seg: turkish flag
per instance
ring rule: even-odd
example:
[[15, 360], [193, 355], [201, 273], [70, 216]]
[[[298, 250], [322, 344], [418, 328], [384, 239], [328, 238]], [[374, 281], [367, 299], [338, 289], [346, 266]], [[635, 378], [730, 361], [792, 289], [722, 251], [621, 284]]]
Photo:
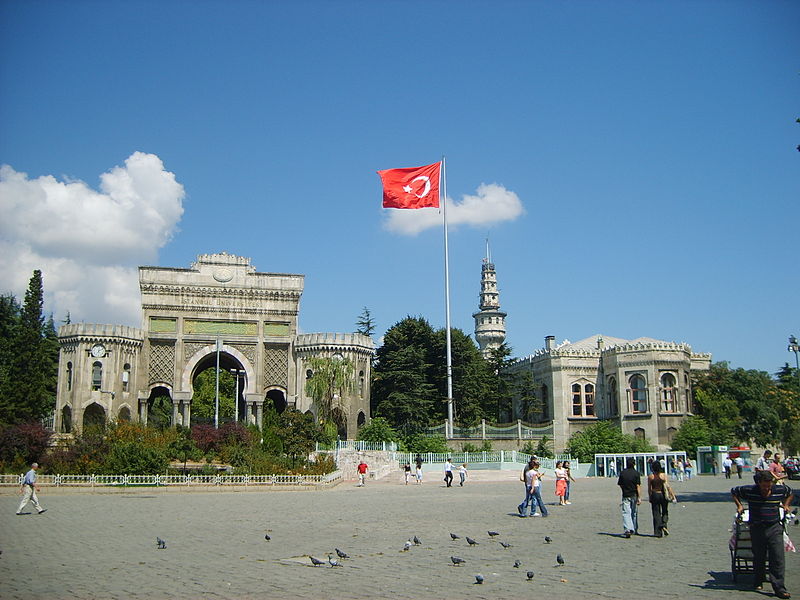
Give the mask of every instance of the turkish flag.
[[428, 207], [439, 207], [439, 188], [441, 161], [433, 164], [419, 167], [382, 170], [377, 172], [381, 178], [383, 186], [383, 208], [417, 209]]

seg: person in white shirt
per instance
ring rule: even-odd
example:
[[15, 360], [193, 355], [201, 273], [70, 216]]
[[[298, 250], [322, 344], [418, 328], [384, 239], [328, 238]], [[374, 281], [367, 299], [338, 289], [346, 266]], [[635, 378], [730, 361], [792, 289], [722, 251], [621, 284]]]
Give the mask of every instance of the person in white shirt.
[[723, 459], [722, 465], [725, 473], [725, 477], [730, 480], [731, 476], [731, 470], [733, 462], [728, 454], [724, 460]]
[[446, 487], [451, 487], [453, 476], [452, 470], [453, 468], [452, 459], [448, 458], [444, 466], [444, 480], [446, 484]]

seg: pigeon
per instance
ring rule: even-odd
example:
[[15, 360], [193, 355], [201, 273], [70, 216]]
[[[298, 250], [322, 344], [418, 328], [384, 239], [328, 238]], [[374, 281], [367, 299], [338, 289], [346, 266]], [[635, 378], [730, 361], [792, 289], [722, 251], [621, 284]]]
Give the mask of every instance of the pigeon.
[[565, 563], [565, 561], [561, 554], [559, 553], [556, 558], [556, 560], [558, 564], [558, 566], [563, 566]]
[[265, 534], [264, 538], [266, 541], [270, 541], [271, 539], [272, 538], [268, 535], [270, 534]]
[[522, 564], [520, 560], [515, 560], [514, 564], [513, 565], [514, 568], [519, 568], [521, 565]]
[[548, 537], [550, 536], [545, 536], [544, 539], [545, 543], [550, 544], [552, 542], [552, 538]]
[[409, 550], [413, 544], [411, 540], [407, 540], [404, 544], [403, 551], [405, 552]]
[[465, 560], [459, 557], [453, 556], [450, 557], [450, 558], [453, 564], [457, 566], [461, 564], [465, 563]]
[[477, 541], [467, 536], [465, 538], [469, 545], [472, 546], [477, 545], [478, 543]]
[[413, 538], [414, 545], [421, 545], [422, 543], [420, 539], [415, 535]]
[[338, 557], [344, 559], [350, 558], [349, 555], [337, 548], [335, 548], [335, 551]]
[[500, 540], [500, 545], [506, 549], [512, 546], [511, 545], [511, 544], [501, 541]]
[[487, 531], [488, 535], [493, 538], [494, 537], [500, 535], [499, 532], [493, 531]]
[[527, 578], [529, 581], [533, 579], [534, 575], [535, 575], [533, 571], [527, 571], [526, 576], [527, 574]]
[[332, 554], [328, 554], [328, 561], [332, 568], [333, 567], [337, 567], [342, 566], [336, 559], [333, 559]]
[[309, 557], [312, 563], [315, 567], [317, 566], [324, 565], [324, 561], [319, 560], [309, 555]]
[[458, 536], [452, 533], [450, 533], [450, 536], [452, 540], [456, 540], [460, 539], [460, 536]]
[[159, 537], [157, 537], [157, 548], [160, 549], [166, 549], [166, 541], [162, 539]]
[[474, 583], [478, 584], [482, 584], [484, 580], [484, 577], [480, 574], [476, 574], [475, 576], [476, 582]]

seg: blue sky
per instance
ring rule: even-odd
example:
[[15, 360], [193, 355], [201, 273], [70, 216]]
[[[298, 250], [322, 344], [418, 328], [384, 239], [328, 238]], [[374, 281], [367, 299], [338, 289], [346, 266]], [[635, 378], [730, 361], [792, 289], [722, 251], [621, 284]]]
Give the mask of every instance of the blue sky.
[[[139, 325], [136, 265], [188, 267], [199, 254], [224, 251], [250, 257], [259, 271], [306, 274], [300, 321], [302, 331], [351, 331], [364, 305], [372, 311], [380, 334], [406, 315], [425, 315], [437, 328], [444, 325], [442, 230], [434, 226], [412, 234], [399, 229], [382, 208], [379, 169], [429, 164], [446, 155], [448, 194], [457, 209], [467, 195], [484, 204], [472, 223], [450, 226], [452, 325], [471, 333], [487, 234], [497, 271], [510, 344], [518, 357], [540, 348], [546, 335], [574, 341], [599, 333], [624, 339], [645, 336], [690, 344], [736, 366], [774, 371], [794, 357], [786, 351], [788, 334], [800, 334], [798, 266], [800, 103], [800, 2], [591, 2], [4, 2], [0, 3], [0, 222], [0, 287], [21, 297], [33, 268], [43, 268], [48, 307], [58, 318]], [[503, 198], [518, 202], [521, 212], [499, 210]]]

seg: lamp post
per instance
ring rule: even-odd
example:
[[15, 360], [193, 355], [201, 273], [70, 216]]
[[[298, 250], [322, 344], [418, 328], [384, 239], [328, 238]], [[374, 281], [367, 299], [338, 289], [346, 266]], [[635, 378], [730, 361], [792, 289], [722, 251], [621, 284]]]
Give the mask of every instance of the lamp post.
[[797, 339], [795, 335], [789, 335], [789, 342], [787, 350], [795, 354], [796, 364], [796, 374], [798, 378], [798, 382], [800, 385], [800, 359], [798, 359], [798, 352], [800, 352], [800, 346]]
[[219, 372], [220, 352], [222, 344], [221, 339], [217, 336], [216, 343], [216, 370], [215, 393], [215, 407], [214, 426], [217, 430], [219, 426]]
[[241, 374], [246, 372], [237, 368], [235, 369], [230, 369], [230, 372], [234, 375], [235, 379], [235, 395], [234, 399], [235, 417], [235, 422], [239, 422], [239, 412], [238, 408], [239, 400], [239, 378]]

